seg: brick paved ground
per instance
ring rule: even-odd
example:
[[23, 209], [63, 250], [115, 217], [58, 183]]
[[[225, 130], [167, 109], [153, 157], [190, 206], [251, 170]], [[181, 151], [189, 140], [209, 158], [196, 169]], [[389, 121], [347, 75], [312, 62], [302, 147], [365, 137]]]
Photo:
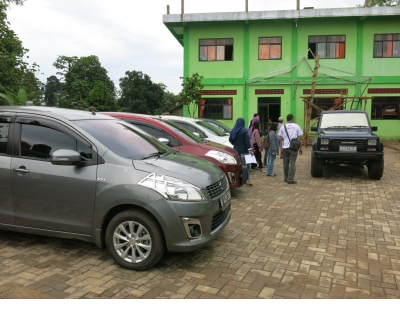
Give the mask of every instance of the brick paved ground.
[[243, 187], [233, 192], [232, 219], [227, 229], [207, 247], [192, 253], [180, 254], [167, 254], [160, 264], [148, 272], [134, 272], [118, 267], [106, 252], [89, 243], [0, 231], [0, 298], [400, 298], [400, 150], [385, 148], [385, 170], [383, 178], [379, 181], [368, 180], [366, 169], [354, 167], [326, 167], [323, 178], [315, 179], [310, 176], [310, 148], [298, 160], [296, 178], [299, 184], [289, 185], [283, 182], [281, 160], [276, 159], [276, 179], [259, 172], [252, 173], [253, 187]]

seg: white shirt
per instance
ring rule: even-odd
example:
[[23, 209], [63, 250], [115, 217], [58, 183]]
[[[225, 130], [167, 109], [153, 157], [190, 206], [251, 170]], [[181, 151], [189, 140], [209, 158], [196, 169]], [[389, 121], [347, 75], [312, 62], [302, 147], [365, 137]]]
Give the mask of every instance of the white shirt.
[[283, 141], [282, 142], [282, 148], [287, 150], [290, 146], [290, 140], [294, 138], [298, 138], [303, 135], [303, 132], [299, 125], [298, 125], [294, 123], [287, 123], [286, 126], [289, 135], [289, 139], [287, 134], [284, 126], [283, 126], [279, 129], [278, 136], [282, 137]]

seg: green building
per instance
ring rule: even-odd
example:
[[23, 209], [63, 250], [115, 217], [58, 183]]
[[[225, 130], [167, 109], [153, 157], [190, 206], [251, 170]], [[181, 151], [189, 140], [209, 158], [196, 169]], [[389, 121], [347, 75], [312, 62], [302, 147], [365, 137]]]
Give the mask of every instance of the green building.
[[[375, 7], [371, 8], [311, 9], [279, 11], [185, 14], [168, 14], [162, 17], [165, 25], [184, 48], [184, 76], [187, 77], [196, 72], [203, 76], [203, 91], [201, 104], [198, 111], [200, 117], [217, 119], [232, 127], [238, 117], [243, 117], [248, 124], [254, 113], [259, 113], [264, 126], [269, 118], [273, 121], [292, 112], [297, 122], [304, 128], [306, 122], [304, 98], [310, 96], [316, 63], [315, 56], [319, 54], [319, 65], [316, 76], [314, 103], [320, 110], [341, 108], [348, 109], [365, 109], [369, 114], [372, 126], [378, 126], [378, 135], [387, 139], [400, 139], [400, 7]], [[311, 120], [318, 116], [318, 109], [313, 109]]]

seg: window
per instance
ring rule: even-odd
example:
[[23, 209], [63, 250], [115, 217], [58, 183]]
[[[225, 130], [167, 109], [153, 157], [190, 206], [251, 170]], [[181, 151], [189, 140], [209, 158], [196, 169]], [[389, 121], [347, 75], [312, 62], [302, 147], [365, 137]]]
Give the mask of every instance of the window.
[[260, 37], [259, 40], [259, 60], [270, 60], [281, 59], [282, 38], [280, 37]]
[[345, 58], [345, 35], [332, 35], [330, 36], [309, 36], [308, 45], [309, 49], [313, 52], [309, 52], [308, 59], [314, 59], [312, 53], [316, 56], [318, 55], [322, 58], [327, 59]]
[[199, 136], [199, 137], [203, 139], [208, 138], [208, 136], [203, 131], [192, 125], [187, 123], [174, 120], [172, 120], [176, 123], [186, 129], [193, 133], [197, 133]]
[[315, 118], [319, 116], [321, 112], [321, 111], [328, 110], [341, 110], [344, 108], [337, 108], [336, 105], [341, 104], [342, 104], [342, 99], [340, 98], [314, 98], [313, 103], [313, 104], [317, 106], [322, 110], [313, 109], [312, 112], [311, 118]]
[[232, 119], [232, 98], [204, 98], [200, 100], [199, 111], [199, 118], [218, 119], [228, 119], [228, 120]]
[[0, 154], [7, 154], [7, 148], [9, 129], [9, 123], [0, 122]]
[[199, 61], [233, 61], [233, 39], [201, 39], [199, 42]]
[[375, 97], [372, 99], [371, 112], [371, 119], [376, 120], [381, 120], [379, 119], [388, 120], [396, 120], [400, 119], [399, 116], [400, 101], [400, 97]]
[[171, 147], [176, 147], [181, 145], [177, 139], [165, 131], [160, 128], [155, 128], [152, 126], [129, 120], [130, 123], [138, 127], [144, 131], [158, 139], [160, 138], [164, 138], [168, 140], [169, 142], [167, 145]]
[[374, 35], [374, 52], [373, 57], [376, 58], [393, 58], [400, 57], [400, 34], [376, 34], [378, 35]]

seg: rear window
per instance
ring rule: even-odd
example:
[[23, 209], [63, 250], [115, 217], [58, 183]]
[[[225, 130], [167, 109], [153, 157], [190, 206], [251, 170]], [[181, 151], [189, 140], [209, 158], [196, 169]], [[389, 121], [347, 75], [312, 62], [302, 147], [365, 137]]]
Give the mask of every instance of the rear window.
[[79, 120], [74, 123], [85, 130], [113, 152], [122, 157], [136, 160], [140, 160], [152, 154], [158, 153], [160, 154], [171, 153], [172, 149], [167, 146], [138, 128], [126, 122], [118, 120]]
[[204, 121], [199, 121], [195, 123], [207, 129], [213, 133], [214, 135], [221, 136], [225, 136], [227, 135], [223, 132], [219, 130], [215, 127], [211, 125]]

